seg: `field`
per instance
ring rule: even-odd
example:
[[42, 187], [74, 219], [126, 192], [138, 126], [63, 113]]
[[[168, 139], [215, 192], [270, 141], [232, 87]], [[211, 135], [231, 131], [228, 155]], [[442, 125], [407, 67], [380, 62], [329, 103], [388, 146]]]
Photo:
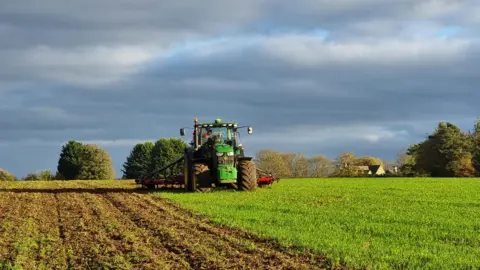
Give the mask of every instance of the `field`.
[[28, 269], [106, 268], [115, 269], [218, 269], [232, 268], [257, 269], [314, 269], [335, 267], [387, 269], [463, 269], [480, 268], [480, 179], [424, 179], [381, 178], [377, 179], [310, 179], [282, 180], [271, 188], [262, 189], [252, 193], [225, 191], [202, 194], [187, 194], [172, 190], [152, 192], [138, 190], [132, 181], [104, 181], [0, 182], [0, 268], [18, 266]]
[[233, 268], [256, 269], [260, 268], [277, 269], [318, 269], [325, 264], [321, 257], [298, 254], [298, 252], [284, 250], [274, 244], [239, 231], [220, 226], [214, 226], [207, 221], [177, 207], [158, 196], [135, 190], [134, 181], [122, 181], [22, 182], [0, 182], [0, 269], [183, 269], [218, 269]]
[[308, 249], [314, 252], [325, 254], [331, 261], [353, 267], [368, 267], [379, 269], [480, 269], [480, 179], [463, 178], [455, 179], [438, 179], [366, 178], [364, 179], [318, 179], [282, 180], [271, 189], [260, 190], [252, 194], [225, 192], [206, 194], [188, 194], [162, 193], [167, 197], [190, 209], [206, 214], [217, 222], [246, 229], [264, 237], [274, 238], [284, 245]]

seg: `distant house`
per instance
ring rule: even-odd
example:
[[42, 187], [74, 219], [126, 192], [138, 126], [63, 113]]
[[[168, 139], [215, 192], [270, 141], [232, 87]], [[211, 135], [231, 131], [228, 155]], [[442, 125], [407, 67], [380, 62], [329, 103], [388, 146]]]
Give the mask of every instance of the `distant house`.
[[370, 165], [368, 166], [356, 166], [356, 168], [357, 168], [366, 174], [371, 175], [383, 175], [386, 173], [382, 165]]
[[386, 173], [383, 167], [384, 166], [378, 165], [370, 165], [372, 166], [368, 166], [370, 170], [373, 173], [371, 174], [378, 175], [384, 175]]

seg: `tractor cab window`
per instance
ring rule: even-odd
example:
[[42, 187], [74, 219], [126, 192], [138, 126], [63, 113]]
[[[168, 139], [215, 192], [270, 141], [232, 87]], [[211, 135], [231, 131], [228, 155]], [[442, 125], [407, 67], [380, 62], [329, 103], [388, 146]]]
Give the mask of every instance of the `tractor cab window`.
[[216, 136], [218, 141], [221, 143], [225, 143], [233, 139], [233, 133], [231, 129], [232, 128], [222, 127], [202, 127], [199, 134], [199, 140], [200, 144], [203, 144], [208, 141], [208, 139], [214, 137], [212, 136]]

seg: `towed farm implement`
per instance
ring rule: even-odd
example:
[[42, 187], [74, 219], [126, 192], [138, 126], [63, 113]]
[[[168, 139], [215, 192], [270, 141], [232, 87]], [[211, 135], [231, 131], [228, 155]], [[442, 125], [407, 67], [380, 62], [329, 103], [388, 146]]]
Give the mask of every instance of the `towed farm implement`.
[[[189, 192], [199, 191], [204, 192], [220, 187], [233, 188], [243, 191], [249, 191], [254, 190], [258, 187], [269, 186], [280, 179], [275, 177], [270, 173], [257, 168], [251, 157], [244, 156], [244, 148], [239, 142], [239, 134], [238, 129], [243, 128], [238, 126], [237, 122], [224, 122], [220, 119], [216, 119], [214, 122], [202, 123], [198, 123], [198, 118], [194, 118], [193, 139], [184, 151], [184, 155], [161, 168], [151, 172], [134, 181], [146, 188], [152, 189], [159, 186], [173, 186], [177, 185], [184, 186], [185, 190]], [[180, 135], [185, 137], [187, 128], [180, 128]], [[248, 134], [252, 134], [252, 127], [247, 126]]]

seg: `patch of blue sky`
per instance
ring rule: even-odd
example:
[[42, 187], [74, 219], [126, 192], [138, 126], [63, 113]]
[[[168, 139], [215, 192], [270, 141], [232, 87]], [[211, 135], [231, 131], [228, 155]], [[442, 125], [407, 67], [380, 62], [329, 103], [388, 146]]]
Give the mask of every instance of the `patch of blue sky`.
[[458, 26], [446, 26], [448, 27], [444, 27], [434, 35], [437, 37], [446, 38], [455, 36], [456, 35], [462, 30], [462, 28]]

